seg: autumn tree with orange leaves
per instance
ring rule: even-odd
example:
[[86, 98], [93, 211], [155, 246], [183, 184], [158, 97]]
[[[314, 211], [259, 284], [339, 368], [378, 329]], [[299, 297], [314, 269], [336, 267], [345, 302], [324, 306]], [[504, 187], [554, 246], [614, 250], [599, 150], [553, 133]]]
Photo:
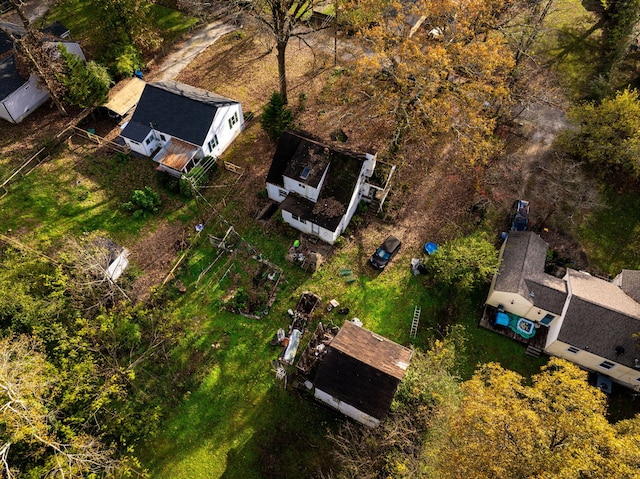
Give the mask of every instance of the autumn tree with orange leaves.
[[446, 153], [451, 158], [469, 164], [481, 164], [496, 154], [498, 144], [493, 134], [499, 118], [510, 106], [509, 76], [515, 65], [514, 56], [502, 35], [493, 28], [505, 7], [505, 0], [463, 0], [419, 0], [415, 2], [368, 0], [353, 0], [342, 7], [345, 19], [365, 42], [370, 53], [361, 56], [355, 68], [345, 73], [343, 87], [352, 100], [372, 105], [377, 116], [393, 115], [395, 127], [392, 149], [400, 148], [404, 142], [411, 142], [430, 152], [430, 156]]

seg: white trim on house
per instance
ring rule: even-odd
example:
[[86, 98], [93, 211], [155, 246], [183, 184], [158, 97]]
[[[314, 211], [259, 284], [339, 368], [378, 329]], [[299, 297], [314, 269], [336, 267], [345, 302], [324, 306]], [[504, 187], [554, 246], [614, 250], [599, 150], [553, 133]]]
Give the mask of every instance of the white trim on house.
[[314, 398], [337, 410], [347, 416], [367, 426], [374, 427], [380, 423], [380, 420], [373, 417], [344, 402], [317, 388], [314, 390]]

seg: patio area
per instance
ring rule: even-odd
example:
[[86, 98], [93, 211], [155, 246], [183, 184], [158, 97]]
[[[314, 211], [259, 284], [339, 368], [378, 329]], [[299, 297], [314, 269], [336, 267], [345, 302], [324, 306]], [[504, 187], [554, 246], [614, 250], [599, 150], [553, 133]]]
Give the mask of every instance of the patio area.
[[519, 342], [524, 345], [536, 348], [542, 351], [544, 348], [546, 341], [548, 332], [548, 328], [543, 325], [536, 324], [535, 335], [528, 339], [518, 334], [509, 328], [508, 327], [494, 326], [494, 319], [496, 315], [496, 308], [486, 304], [480, 322], [480, 326]]

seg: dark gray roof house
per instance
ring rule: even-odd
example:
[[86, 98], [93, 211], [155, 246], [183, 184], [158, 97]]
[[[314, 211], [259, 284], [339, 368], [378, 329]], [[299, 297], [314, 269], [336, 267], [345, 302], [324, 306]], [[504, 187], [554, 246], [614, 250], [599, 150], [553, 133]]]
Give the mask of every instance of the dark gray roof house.
[[176, 176], [186, 173], [205, 157], [216, 157], [224, 151], [240, 132], [244, 123], [240, 102], [204, 90], [174, 81], [146, 83], [130, 120], [122, 128], [120, 136], [133, 151], [143, 156], [152, 157], [159, 164], [158, 168]]
[[499, 271], [495, 278], [494, 287], [497, 291], [514, 293], [525, 299], [530, 307], [542, 309], [559, 315], [562, 311], [567, 295], [566, 283], [561, 279], [545, 273], [544, 269], [548, 244], [537, 235], [524, 231], [513, 231], [509, 235], [502, 252], [502, 259]]
[[328, 349], [319, 366], [314, 382], [316, 399], [337, 409], [346, 415], [366, 425], [375, 426], [386, 416], [398, 386], [408, 368], [412, 355], [411, 350], [359, 326], [350, 321], [346, 321], [338, 333], [328, 345]]
[[548, 244], [533, 232], [511, 232], [501, 250], [502, 264], [492, 283], [486, 303], [489, 307], [505, 312], [511, 318], [532, 323], [538, 336], [544, 339], [543, 346], [546, 353], [564, 358], [588, 370], [608, 376], [614, 381], [627, 387], [640, 389], [640, 352], [634, 335], [640, 332], [640, 272], [625, 270], [611, 282], [583, 272], [568, 268], [561, 279], [544, 272]]
[[266, 179], [268, 196], [273, 200], [279, 202], [285, 221], [303, 232], [316, 236], [332, 244], [346, 227], [351, 219], [360, 200], [370, 201], [371, 186], [368, 182], [375, 167], [375, 155], [351, 151], [337, 145], [324, 142], [307, 132], [299, 131], [284, 131], [280, 138]]
[[[0, 118], [12, 123], [19, 123], [49, 99], [49, 92], [40, 84], [39, 77], [32, 73], [27, 79], [19, 73], [16, 63], [13, 41], [10, 35], [0, 29]], [[80, 47], [77, 43], [63, 41], [52, 33], [59, 30], [55, 28], [43, 41], [47, 43], [56, 43], [63, 46], [70, 52], [84, 60], [84, 55]], [[2, 26], [16, 36], [20, 36], [24, 31], [22, 26], [6, 23]]]

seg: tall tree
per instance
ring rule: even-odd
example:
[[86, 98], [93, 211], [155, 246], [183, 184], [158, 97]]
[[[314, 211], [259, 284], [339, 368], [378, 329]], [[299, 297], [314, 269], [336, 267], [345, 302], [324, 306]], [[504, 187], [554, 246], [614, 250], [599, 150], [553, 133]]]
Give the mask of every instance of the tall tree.
[[294, 0], [255, 0], [250, 3], [252, 13], [268, 30], [275, 39], [279, 80], [279, 91], [284, 103], [288, 104], [288, 98], [286, 68], [286, 50], [290, 39], [295, 36], [299, 36], [303, 33], [295, 31], [302, 21], [310, 16], [317, 2], [313, 0], [298, 1]]
[[[25, 336], [15, 337], [10, 336], [0, 340], [0, 422], [3, 427], [0, 436], [0, 457], [6, 478], [18, 477], [23, 462], [28, 456], [45, 458], [39, 467], [41, 477], [56, 477], [79, 478], [98, 473], [111, 473], [119, 467], [118, 461], [114, 459], [112, 452], [101, 445], [96, 439], [86, 435], [73, 434], [68, 430], [58, 430], [54, 425], [57, 421], [55, 411], [52, 407], [57, 390], [56, 384], [58, 376], [57, 371], [47, 362], [38, 342]], [[10, 449], [15, 446], [19, 450], [20, 454], [12, 455]], [[34, 473], [35, 469], [30, 469], [29, 473]]]
[[17, 56], [26, 67], [25, 74], [35, 73], [44, 84], [57, 108], [61, 114], [67, 115], [63, 102], [65, 88], [58, 78], [64, 66], [58, 49], [55, 43], [45, 41], [41, 32], [32, 26], [24, 10], [23, 2], [19, 0], [10, 0], [22, 22], [25, 30], [24, 35], [16, 35], [10, 30], [4, 30], [9, 34], [17, 48]]
[[628, 175], [635, 180], [640, 179], [640, 98], [638, 92], [632, 89], [626, 89], [615, 94], [614, 98], [608, 98], [599, 103], [589, 102], [574, 107], [569, 111], [569, 116], [575, 124], [575, 128], [568, 130], [562, 134], [558, 141], [559, 147], [578, 158], [583, 160], [606, 175], [612, 173], [622, 180]]
[[[447, 151], [450, 156], [471, 163], [481, 163], [495, 154], [497, 145], [493, 134], [498, 116], [509, 104], [509, 92], [507, 79], [514, 66], [513, 57], [502, 36], [493, 32], [492, 27], [504, 7], [503, 0], [484, 1], [420, 0], [402, 3], [373, 0], [355, 0], [346, 7], [353, 27], [366, 41], [372, 53], [361, 56], [354, 75], [344, 75], [346, 97], [373, 105], [378, 115], [388, 115], [390, 111], [395, 119], [395, 145], [399, 146], [404, 141], [410, 141], [430, 151], [430, 157]], [[374, 23], [369, 22], [375, 13], [378, 20]]]
[[496, 272], [500, 264], [497, 251], [485, 234], [477, 232], [472, 235], [456, 238], [441, 245], [437, 252], [431, 255], [425, 265], [429, 272], [435, 280], [445, 285], [454, 287], [460, 291], [464, 291], [489, 281]]
[[498, 479], [520, 477], [555, 479], [585, 477], [614, 479], [638, 477], [640, 468], [640, 418], [611, 425], [606, 418], [606, 399], [601, 391], [587, 383], [587, 373], [561, 359], [554, 358], [533, 379], [529, 386], [523, 377], [494, 363], [483, 366], [462, 386], [463, 398], [460, 408], [450, 419], [450, 427], [437, 452], [436, 478], [452, 478]]

